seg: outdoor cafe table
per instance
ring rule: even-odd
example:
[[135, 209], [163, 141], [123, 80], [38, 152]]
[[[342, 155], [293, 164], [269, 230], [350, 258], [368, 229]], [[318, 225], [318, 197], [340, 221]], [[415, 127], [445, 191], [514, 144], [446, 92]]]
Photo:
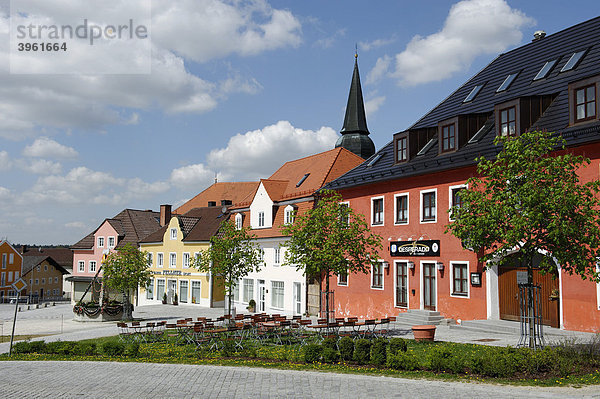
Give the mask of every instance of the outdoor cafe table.
[[335, 322], [331, 322], [329, 323], [325, 323], [319, 324], [309, 325], [306, 327], [314, 329], [321, 338], [323, 338], [327, 335], [332, 334], [336, 336], [338, 336], [339, 330], [341, 326], [339, 323]]

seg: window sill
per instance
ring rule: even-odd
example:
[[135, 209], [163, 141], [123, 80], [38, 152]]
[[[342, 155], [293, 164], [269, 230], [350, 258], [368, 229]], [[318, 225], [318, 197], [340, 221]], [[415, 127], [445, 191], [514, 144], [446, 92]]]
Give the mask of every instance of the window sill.
[[467, 299], [469, 298], [469, 294], [467, 293], [461, 294], [463, 293], [453, 293], [449, 296], [456, 298], [462, 298]]
[[431, 220], [422, 220], [421, 219], [420, 224], [428, 224], [435, 223], [438, 221], [435, 219]]
[[376, 290], [382, 290], [384, 289], [383, 286], [372, 286], [369, 288]]
[[395, 226], [402, 225], [407, 225], [409, 224], [408, 221], [403, 222], [399, 222], [397, 220], [394, 224]]

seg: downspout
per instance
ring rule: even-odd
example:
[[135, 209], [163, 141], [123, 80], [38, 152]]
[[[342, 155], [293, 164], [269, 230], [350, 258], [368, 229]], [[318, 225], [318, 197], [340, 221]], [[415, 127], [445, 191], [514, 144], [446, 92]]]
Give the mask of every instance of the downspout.
[[212, 265], [212, 261], [210, 262], [209, 273], [209, 307], [212, 308], [213, 306], [213, 286], [214, 282], [213, 280]]

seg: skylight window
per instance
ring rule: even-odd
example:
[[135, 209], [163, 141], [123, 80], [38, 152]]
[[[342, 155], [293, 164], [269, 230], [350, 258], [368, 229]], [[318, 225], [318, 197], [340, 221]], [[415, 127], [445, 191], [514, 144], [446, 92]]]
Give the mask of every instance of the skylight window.
[[488, 120], [468, 141], [468, 145], [469, 144], [475, 143], [482, 139], [485, 135], [491, 131], [494, 126], [493, 122]]
[[463, 103], [466, 103], [472, 101], [477, 95], [480, 91], [484, 85], [482, 84], [480, 85], [476, 85], [469, 94], [463, 101]]
[[515, 74], [509, 74], [503, 82], [498, 88], [496, 91], [496, 93], [503, 92], [501, 91], [506, 91], [515, 79], [517, 77], [518, 73], [513, 73]]
[[380, 153], [376, 155], [375, 156], [367, 165], [367, 167], [371, 167], [372, 166], [377, 162], [378, 162], [380, 158], [384, 155], [384, 153]]
[[437, 140], [435, 137], [431, 139], [425, 144], [425, 145], [417, 154], [417, 156], [423, 155], [434, 145]]
[[546, 77], [552, 69], [556, 64], [558, 60], [559, 59], [554, 59], [556, 60], [547, 61], [538, 73], [534, 78], [533, 80], [535, 81]]
[[296, 185], [296, 187], [298, 187], [302, 185], [302, 184], [307, 178], [310, 174], [311, 173], [308, 173], [306, 174], [300, 179]]
[[587, 50], [583, 50], [573, 54], [567, 62], [562, 68], [559, 72], [565, 72], [574, 69], [582, 58], [586, 51]]

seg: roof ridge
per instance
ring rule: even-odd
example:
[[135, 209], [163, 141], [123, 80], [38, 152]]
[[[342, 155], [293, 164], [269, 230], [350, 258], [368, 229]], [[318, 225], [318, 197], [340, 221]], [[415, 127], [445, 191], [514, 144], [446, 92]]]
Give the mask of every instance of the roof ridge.
[[339, 158], [342, 151], [343, 147], [339, 147], [335, 150], [339, 149], [339, 150], [329, 165], [327, 172], [324, 176], [320, 183], [318, 188], [313, 191], [315, 191], [319, 190], [324, 184], [330, 174], [332, 170], [333, 166], [337, 160]]

